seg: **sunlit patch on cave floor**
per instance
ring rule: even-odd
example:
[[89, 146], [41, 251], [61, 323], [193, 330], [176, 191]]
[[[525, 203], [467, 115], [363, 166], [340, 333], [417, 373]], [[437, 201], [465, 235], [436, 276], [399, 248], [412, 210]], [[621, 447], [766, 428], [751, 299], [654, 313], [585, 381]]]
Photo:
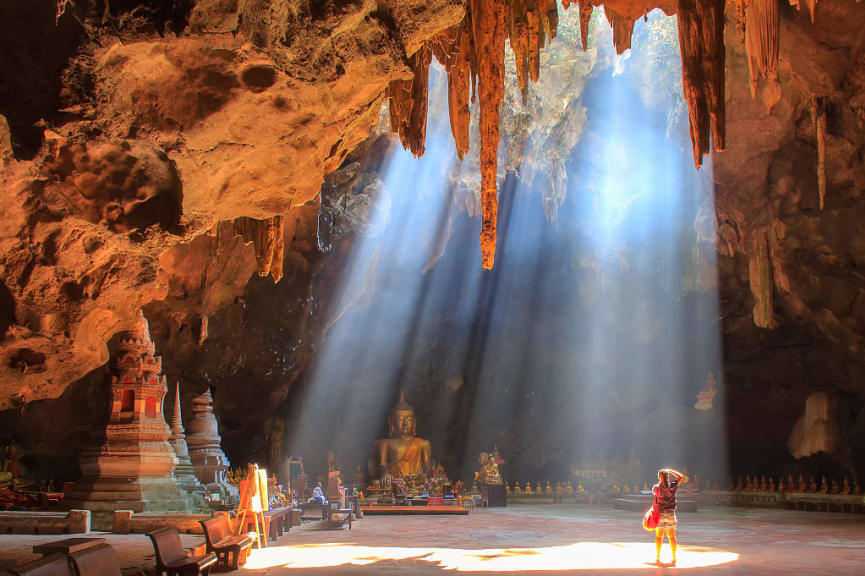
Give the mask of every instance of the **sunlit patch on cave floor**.
[[[379, 562], [412, 560], [428, 562], [444, 570], [454, 570], [460, 572], [527, 572], [583, 570], [645, 569], [653, 564], [655, 551], [653, 543], [629, 542], [576, 542], [567, 545], [531, 548], [477, 549], [371, 546], [344, 543], [280, 546], [252, 551], [244, 569], [253, 570], [281, 567], [291, 569], [325, 568], [349, 565], [366, 566]], [[680, 546], [675, 567], [679, 569], [701, 568], [728, 564], [740, 559], [737, 553], [705, 547]], [[669, 551], [665, 549], [660, 561], [669, 565]]]

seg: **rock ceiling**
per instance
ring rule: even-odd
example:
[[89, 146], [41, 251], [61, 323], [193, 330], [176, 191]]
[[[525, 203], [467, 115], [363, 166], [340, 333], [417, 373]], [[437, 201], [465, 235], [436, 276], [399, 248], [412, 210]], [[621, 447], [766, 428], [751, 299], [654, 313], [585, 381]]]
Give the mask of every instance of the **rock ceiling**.
[[[445, 66], [448, 84], [448, 110], [455, 146], [461, 158], [469, 148], [470, 101], [479, 102], [482, 267], [492, 268], [496, 254], [497, 158], [507, 39], [513, 50], [520, 88], [540, 79], [539, 53], [556, 33], [560, 10], [578, 11], [583, 49], [587, 49], [589, 19], [594, 7], [603, 5], [618, 53], [628, 49], [635, 21], [656, 7], [678, 18], [683, 90], [688, 107], [695, 165], [713, 148], [749, 151], [746, 144], [725, 139], [729, 82], [741, 82], [725, 59], [744, 45], [751, 94], [770, 110], [782, 100], [780, 0], [599, 0], [556, 3], [550, 0], [343, 0], [312, 2], [297, 0], [213, 0], [177, 1], [37, 0], [0, 6], [0, 36], [7, 45], [0, 55], [0, 185], [4, 197], [0, 210], [0, 268], [3, 272], [0, 359], [0, 403], [4, 408], [59, 394], [67, 384], [107, 361], [106, 340], [133, 319], [136, 309], [176, 291], [175, 279], [192, 291], [196, 283], [185, 259], [170, 254], [171, 248], [197, 241], [212, 261], [222, 261], [238, 235], [255, 246], [254, 260], [234, 265], [239, 276], [253, 268], [278, 280], [282, 271], [284, 213], [315, 200], [322, 183], [370, 133], [385, 99], [390, 101], [391, 128], [415, 155], [424, 154], [428, 71], [433, 56]], [[763, 231], [755, 243], [751, 287], [757, 297], [754, 318], [758, 325], [771, 326], [771, 293], [762, 282], [771, 282], [770, 240]], [[827, 187], [826, 111], [830, 101], [824, 92], [809, 99], [817, 145], [821, 208]], [[741, 212], [720, 199], [720, 231], [731, 250], [745, 242]], [[810, 18], [847, 13], [844, 0], [804, 1]], [[211, 303], [226, 301], [245, 281], [212, 270], [206, 274], [223, 279]], [[856, 35], [834, 20], [850, 39]]]

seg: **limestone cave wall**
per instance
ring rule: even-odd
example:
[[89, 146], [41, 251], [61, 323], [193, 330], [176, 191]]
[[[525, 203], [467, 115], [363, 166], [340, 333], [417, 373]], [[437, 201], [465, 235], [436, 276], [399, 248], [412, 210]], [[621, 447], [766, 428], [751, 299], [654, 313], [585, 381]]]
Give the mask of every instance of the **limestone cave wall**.
[[[569, 7], [548, 2], [211, 0], [77, 1], [32, 0], [0, 6], [0, 223], [0, 398], [2, 435], [21, 444], [33, 472], [57, 478], [75, 476], [68, 448], [83, 443], [102, 417], [104, 367], [112, 337], [144, 307], [170, 382], [180, 381], [186, 396], [213, 385], [227, 453], [234, 462], [282, 457], [309, 366], [331, 327], [371, 302], [367, 291], [335, 298], [355, 238], [369, 222], [370, 199], [381, 193], [374, 159], [389, 142], [381, 133], [391, 127], [414, 153], [424, 151], [426, 116], [444, 118], [444, 109], [426, 109], [426, 73], [433, 56], [444, 64], [449, 84], [448, 117], [456, 146], [472, 166], [462, 178], [466, 208], [454, 216], [453, 235], [485, 234], [484, 263], [493, 264], [496, 208], [508, 192], [509, 167], [526, 158], [498, 159], [499, 141], [513, 150], [533, 131], [558, 126], [561, 150], [529, 160], [520, 178], [550, 182], [545, 219], [561, 206], [559, 168], [580, 145], [584, 119], [568, 125], [559, 116], [527, 128], [521, 96], [532, 106], [544, 101], [543, 40], [577, 27], [588, 32], [587, 2]], [[612, 31], [572, 36], [572, 40], [613, 42], [618, 52], [630, 46], [632, 21], [656, 6], [679, 16], [683, 91], [694, 160], [711, 171], [715, 200], [727, 447], [733, 473], [778, 472], [796, 466], [788, 442], [811, 394], [826, 391], [834, 400], [828, 441], [808, 444], [833, 447], [827, 460], [817, 453], [813, 465], [864, 472], [865, 422], [862, 348], [865, 335], [865, 233], [861, 228], [865, 176], [865, 8], [851, 0], [828, 0], [799, 7], [775, 1], [726, 2], [724, 24], [717, 15], [722, 3], [621, 1], [605, 3]], [[541, 476], [556, 472], [515, 456], [527, 445], [554, 463], [561, 436], [534, 433], [548, 412], [527, 410], [523, 437], [502, 440], [523, 474]], [[470, 356], [458, 373], [432, 371], [410, 388], [424, 406], [450, 385], [469, 397], [477, 391]], [[431, 364], [465, 349], [466, 341], [448, 341], [445, 320], [430, 328]], [[437, 438], [439, 445], [460, 454], [451, 465], [461, 470], [476, 446], [458, 439], [469, 434], [466, 415], [453, 438]], [[469, 79], [478, 79], [479, 114], [470, 119]], [[626, 415], [641, 403], [611, 400]], [[390, 98], [389, 117], [380, 123], [381, 103]], [[589, 69], [570, 84], [576, 96]], [[369, 262], [369, 289], [375, 286], [375, 260]], [[695, 289], [678, 306], [704, 296]], [[444, 248], [435, 262], [456, 258]]]

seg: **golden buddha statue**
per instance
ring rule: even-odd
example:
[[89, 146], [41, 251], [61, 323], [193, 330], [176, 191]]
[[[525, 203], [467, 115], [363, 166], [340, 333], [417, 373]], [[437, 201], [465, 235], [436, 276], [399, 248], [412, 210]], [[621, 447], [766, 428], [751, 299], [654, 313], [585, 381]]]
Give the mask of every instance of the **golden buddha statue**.
[[492, 485], [502, 485], [503, 481], [498, 468], [497, 464], [491, 455], [485, 452], [481, 452], [478, 461], [479, 468], [475, 475], [475, 481], [483, 484]]
[[375, 476], [382, 477], [388, 474], [396, 478], [429, 473], [431, 460], [431, 447], [428, 440], [415, 436], [416, 428], [416, 419], [414, 410], [405, 400], [401, 390], [398, 403], [391, 412], [388, 419], [388, 437], [376, 441], [373, 450], [373, 472]]

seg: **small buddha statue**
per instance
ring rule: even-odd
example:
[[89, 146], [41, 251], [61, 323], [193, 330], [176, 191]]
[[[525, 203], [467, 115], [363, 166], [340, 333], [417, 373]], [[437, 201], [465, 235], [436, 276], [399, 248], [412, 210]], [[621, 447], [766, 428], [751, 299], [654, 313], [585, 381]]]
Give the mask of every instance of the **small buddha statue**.
[[522, 491], [519, 481], [515, 482], [514, 493], [517, 494], [522, 494]]
[[744, 485], [741, 476], [738, 476], [736, 484], [734, 490], [736, 491], [740, 491], [744, 490]]
[[768, 489], [767, 487], [768, 492], [774, 493], [776, 491], [776, 487], [774, 479], [771, 475], [769, 478], [768, 485]]
[[819, 491], [820, 494], [827, 494], [829, 490], [827, 480], [825, 476], [823, 476], [822, 479]]
[[862, 493], [861, 487], [860, 487], [858, 479], [854, 479], [854, 483], [853, 492], [854, 495], [861, 495]]
[[374, 447], [374, 467], [377, 474], [382, 477], [386, 472], [395, 477], [403, 477], [423, 474], [427, 474], [430, 470], [431, 456], [431, 447], [429, 441], [416, 436], [416, 418], [414, 410], [405, 400], [401, 390], [398, 402], [391, 412], [388, 419], [388, 437], [376, 441]]
[[536, 485], [536, 489], [535, 490], [537, 494], [543, 494], [543, 490], [540, 482], [539, 481]]
[[547, 480], [544, 491], [544, 493], [548, 495], [553, 494], [553, 490], [549, 480]]
[[797, 489], [796, 487], [796, 492], [801, 493], [805, 493], [807, 490], [807, 485], [804, 479], [802, 474], [800, 473], [798, 478]]
[[818, 486], [815, 479], [813, 475], [810, 477], [810, 481], [808, 487], [808, 492], [813, 493], [817, 493], [819, 490]]
[[584, 493], [585, 491], [585, 489], [581, 482], [579, 482], [577, 488], [577, 492], [580, 493]]
[[525, 489], [525, 494], [530, 495], [533, 493], [531, 484], [530, 482], [526, 482]]
[[574, 488], [571, 482], [569, 481], [568, 481], [565, 489], [567, 494], [574, 494]]
[[498, 468], [498, 465], [491, 455], [485, 452], [481, 452], [479, 456], [479, 468], [475, 475], [475, 481], [488, 485], [501, 485], [503, 481]]
[[761, 478], [759, 487], [759, 491], [763, 492], [767, 492], [768, 487], [765, 475], [762, 475]]
[[510, 495], [512, 492], [511, 486], [509, 484], [505, 484], [506, 495]]
[[558, 494], [560, 495], [564, 493], [564, 488], [559, 481], [558, 483], [557, 481], [555, 488], [556, 494]]
[[750, 475], [746, 475], [746, 478], [744, 487], [745, 491], [753, 491], [754, 487], [752, 480]]
[[830, 489], [830, 494], [836, 494], [840, 493], [840, 486], [837, 480], [837, 478], [833, 478]]
[[786, 491], [795, 492], [796, 488], [796, 485], [793, 478], [792, 474], [788, 474], [787, 480], [785, 484]]
[[849, 481], [849, 479], [845, 476], [841, 490], [841, 494], [848, 495], [851, 493], [851, 489]]

